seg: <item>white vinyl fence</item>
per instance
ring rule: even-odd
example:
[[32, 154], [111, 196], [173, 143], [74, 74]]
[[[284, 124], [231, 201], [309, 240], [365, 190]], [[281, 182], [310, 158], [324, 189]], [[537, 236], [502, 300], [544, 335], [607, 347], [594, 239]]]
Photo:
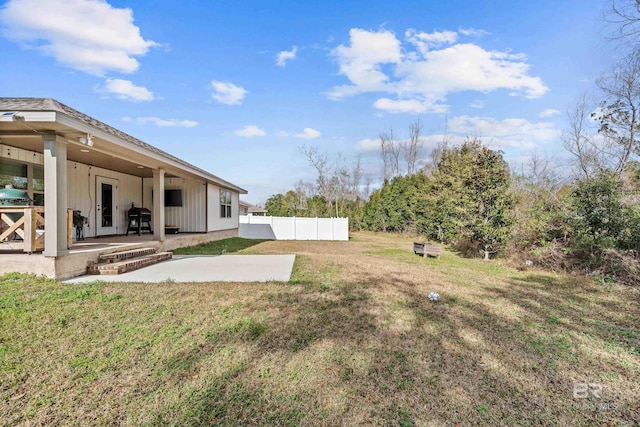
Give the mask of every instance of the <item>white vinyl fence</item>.
[[349, 233], [348, 218], [310, 218], [288, 217], [254, 216], [249, 216], [241, 215], [239, 218], [239, 236], [243, 238], [256, 239], [291, 240], [336, 240], [347, 241], [349, 237]]

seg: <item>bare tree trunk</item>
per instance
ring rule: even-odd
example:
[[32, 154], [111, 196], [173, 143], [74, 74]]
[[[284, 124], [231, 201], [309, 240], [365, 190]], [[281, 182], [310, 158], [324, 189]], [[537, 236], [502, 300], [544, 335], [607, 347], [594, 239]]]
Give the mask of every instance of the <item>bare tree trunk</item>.
[[388, 174], [389, 168], [388, 162], [389, 156], [388, 152], [389, 138], [388, 133], [384, 132], [379, 135], [380, 142], [381, 156], [383, 163], [383, 179], [385, 182], [389, 178]]
[[352, 187], [351, 190], [351, 196], [354, 201], [357, 201], [360, 197], [360, 188], [362, 176], [361, 161], [361, 156], [358, 156], [354, 165], [352, 168], [351, 179], [352, 179], [351, 183]]
[[422, 126], [420, 119], [416, 119], [416, 121], [410, 125], [409, 134], [409, 139], [405, 145], [403, 145], [404, 156], [407, 163], [407, 174], [412, 175], [415, 173], [417, 160], [419, 155], [420, 149], [421, 148], [420, 137]]
[[391, 127], [388, 134], [388, 151], [390, 155], [391, 159], [392, 177], [396, 177], [401, 175], [400, 168], [400, 164], [399, 162], [401, 149], [400, 145], [394, 139], [393, 129]]
[[568, 130], [562, 132], [562, 137], [564, 148], [575, 157], [578, 177], [583, 178], [588, 178], [593, 174], [605, 169], [605, 165], [602, 164], [600, 152], [601, 150], [595, 142], [595, 133], [590, 131], [589, 126], [592, 107], [587, 100], [587, 94], [584, 94], [577, 98], [567, 111], [568, 123]]
[[379, 136], [381, 148], [381, 155], [383, 162], [383, 178], [386, 180], [400, 175], [400, 171], [399, 160], [401, 149], [400, 145], [394, 140], [393, 130], [391, 127], [388, 132], [382, 132]]
[[431, 150], [430, 157], [431, 160], [429, 164], [425, 165], [424, 170], [426, 174], [432, 173], [436, 170], [444, 152], [448, 149], [452, 139], [452, 137], [448, 130], [448, 122], [446, 118], [445, 119], [442, 140]]

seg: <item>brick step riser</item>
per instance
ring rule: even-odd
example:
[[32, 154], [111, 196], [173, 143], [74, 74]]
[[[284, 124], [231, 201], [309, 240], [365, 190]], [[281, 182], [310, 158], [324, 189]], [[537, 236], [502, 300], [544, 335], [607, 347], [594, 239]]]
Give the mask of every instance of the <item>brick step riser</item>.
[[158, 263], [172, 258], [172, 253], [159, 253], [151, 256], [147, 255], [143, 258], [139, 259], [131, 259], [125, 262], [121, 260], [122, 264], [109, 263], [99, 264], [95, 264], [89, 267], [87, 273], [95, 275], [115, 275], [131, 271]]
[[124, 261], [128, 259], [133, 259], [139, 257], [153, 254], [158, 251], [154, 248], [144, 248], [138, 249], [125, 251], [106, 254], [103, 254], [98, 257], [100, 262], [111, 262], [109, 263]]

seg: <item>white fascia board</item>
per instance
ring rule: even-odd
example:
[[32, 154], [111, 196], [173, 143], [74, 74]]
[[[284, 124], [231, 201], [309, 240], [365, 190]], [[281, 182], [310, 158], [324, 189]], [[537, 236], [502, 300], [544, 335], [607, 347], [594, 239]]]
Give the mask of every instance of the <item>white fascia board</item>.
[[56, 122], [56, 113], [52, 111], [28, 111], [24, 112], [16, 110], [10, 111], [4, 111], [0, 112], [0, 122], [15, 122], [19, 121], [32, 122]]

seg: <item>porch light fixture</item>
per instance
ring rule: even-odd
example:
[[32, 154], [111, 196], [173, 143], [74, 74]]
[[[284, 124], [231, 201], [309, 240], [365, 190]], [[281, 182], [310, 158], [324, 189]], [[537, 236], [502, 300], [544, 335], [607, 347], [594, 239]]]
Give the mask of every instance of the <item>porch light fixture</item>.
[[89, 134], [88, 133], [86, 137], [80, 137], [79, 140], [81, 144], [91, 147], [94, 145], [93, 136]]

